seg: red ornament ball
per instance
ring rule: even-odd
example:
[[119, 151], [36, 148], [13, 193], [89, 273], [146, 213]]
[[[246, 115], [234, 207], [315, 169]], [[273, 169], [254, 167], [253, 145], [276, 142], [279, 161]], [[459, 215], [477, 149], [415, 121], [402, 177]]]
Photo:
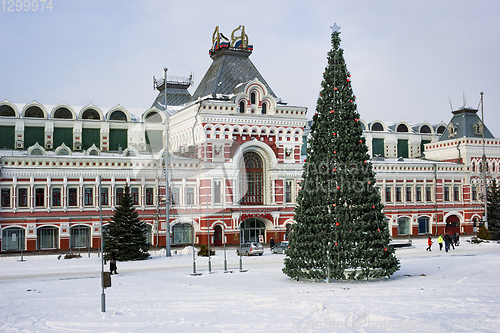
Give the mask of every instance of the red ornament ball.
[[339, 245], [337, 244], [339, 243], [335, 243], [335, 246]]
[[374, 209], [375, 207], [373, 204], [372, 208]]
[[337, 221], [336, 226], [339, 226], [339, 223]]
[[384, 248], [384, 251], [387, 251], [387, 248]]
[[336, 151], [334, 151], [334, 154], [336, 154]]
[[353, 100], [351, 98], [350, 102], [353, 103]]
[[359, 143], [362, 143], [362, 140], [359, 140]]
[[380, 231], [380, 229], [377, 229], [377, 231]]
[[334, 110], [329, 111], [332, 113], [334, 113]]
[[334, 90], [337, 91], [339, 89], [336, 87], [334, 87]]
[[349, 78], [348, 80], [347, 78], [347, 82], [350, 82]]
[[364, 163], [366, 164], [367, 162], [365, 159]]
[[358, 120], [360, 119], [355, 119], [356, 122], [360, 121]]

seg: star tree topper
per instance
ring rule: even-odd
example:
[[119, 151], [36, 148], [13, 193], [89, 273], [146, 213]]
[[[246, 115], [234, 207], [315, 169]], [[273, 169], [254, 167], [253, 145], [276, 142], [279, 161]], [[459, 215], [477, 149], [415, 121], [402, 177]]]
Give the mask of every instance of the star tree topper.
[[330, 27], [332, 30], [332, 32], [339, 32], [339, 31], [341, 27], [339, 25], [338, 27], [336, 23], [334, 23], [334, 25]]

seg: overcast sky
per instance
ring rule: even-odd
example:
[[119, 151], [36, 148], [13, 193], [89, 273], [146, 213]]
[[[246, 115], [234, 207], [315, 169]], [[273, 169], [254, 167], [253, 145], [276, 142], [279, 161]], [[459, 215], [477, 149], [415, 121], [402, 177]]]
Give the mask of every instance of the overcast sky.
[[500, 138], [500, 1], [423, 0], [415, 1], [295, 1], [291, 0], [213, 1], [52, 0], [52, 11], [9, 12], [0, 3], [0, 100], [7, 99], [14, 103], [28, 103], [35, 100], [43, 104], [58, 104], [64, 102], [70, 105], [81, 106], [92, 103], [102, 107], [112, 107], [119, 104], [125, 107], [148, 109], [158, 94], [152, 89], [152, 76], [161, 77], [163, 68], [168, 67], [170, 76], [186, 76], [194, 72], [195, 86], [190, 89], [192, 94], [212, 62], [208, 53], [215, 26], [227, 36], [240, 25], [244, 25], [254, 50], [250, 58], [276, 94], [289, 104], [309, 107], [309, 119], [314, 112], [330, 43], [331, 25], [336, 22], [341, 28], [342, 46], [361, 116], [368, 122], [378, 119], [390, 122], [406, 121], [413, 122], [448, 123], [452, 116], [449, 99], [455, 109], [463, 105], [464, 95], [468, 106], [477, 107], [483, 90], [485, 122], [495, 136]]

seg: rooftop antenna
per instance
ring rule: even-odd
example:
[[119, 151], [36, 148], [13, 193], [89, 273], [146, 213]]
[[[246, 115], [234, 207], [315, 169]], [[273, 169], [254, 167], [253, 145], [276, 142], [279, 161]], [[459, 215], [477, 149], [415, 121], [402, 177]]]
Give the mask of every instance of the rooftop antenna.
[[448, 97], [450, 106], [452, 113], [454, 111], [451, 100], [449, 94]]
[[463, 105], [465, 108], [466, 104], [466, 99], [464, 91], [463, 92]]

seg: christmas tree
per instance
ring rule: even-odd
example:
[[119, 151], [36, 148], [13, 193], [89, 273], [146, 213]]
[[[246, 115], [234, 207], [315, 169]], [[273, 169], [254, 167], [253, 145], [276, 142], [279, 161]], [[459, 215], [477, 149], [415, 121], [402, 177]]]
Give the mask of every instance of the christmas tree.
[[328, 64], [323, 76], [322, 89], [318, 99], [309, 141], [300, 190], [295, 211], [296, 224], [292, 228], [287, 255], [283, 272], [291, 278], [324, 279], [359, 279], [389, 276], [399, 269], [399, 262], [394, 254], [394, 249], [389, 246], [390, 238], [388, 223], [382, 211], [383, 207], [376, 186], [375, 174], [370, 161], [358, 114], [354, 95], [351, 86], [351, 75], [347, 69], [340, 44], [339, 27], [334, 25], [331, 37], [332, 48], [328, 53]]
[[105, 235], [105, 249], [108, 260], [112, 252], [116, 253], [117, 260], [121, 261], [138, 260], [146, 259], [150, 256], [148, 252], [150, 245], [147, 239], [147, 227], [145, 222], [140, 220], [138, 214], [135, 210], [130, 193], [129, 186], [126, 184], [123, 195], [118, 206], [116, 208], [112, 220], [109, 224], [109, 230]]
[[488, 229], [490, 230], [491, 239], [496, 240], [500, 240], [500, 185], [496, 183], [496, 179], [493, 180], [489, 187], [487, 198]]

